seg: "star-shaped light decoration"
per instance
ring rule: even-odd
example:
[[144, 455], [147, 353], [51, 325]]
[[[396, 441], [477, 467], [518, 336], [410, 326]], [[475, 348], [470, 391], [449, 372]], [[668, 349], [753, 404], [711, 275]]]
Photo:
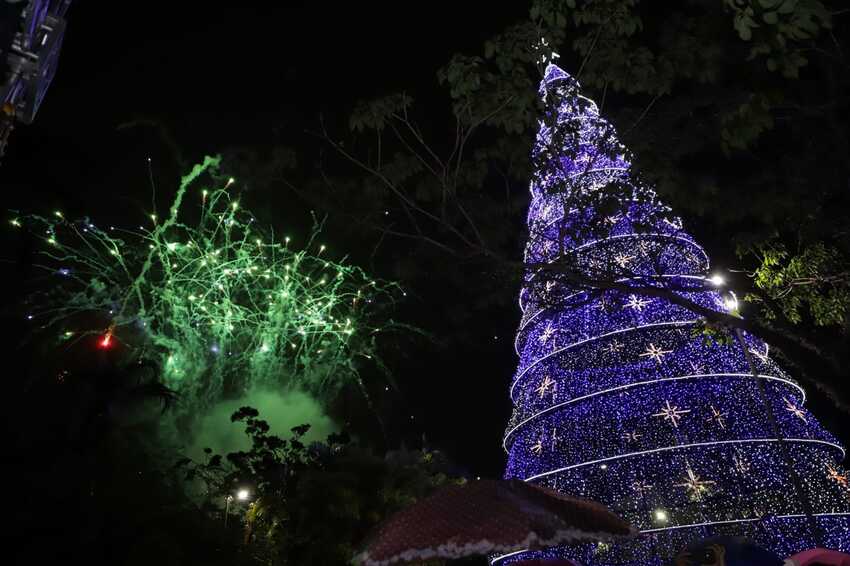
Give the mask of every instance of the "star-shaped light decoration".
[[845, 488], [850, 487], [850, 481], [846, 473], [842, 473], [837, 469], [831, 465], [827, 464], [827, 477], [830, 479], [836, 481], [840, 485]]
[[686, 477], [683, 482], [679, 484], [675, 484], [676, 487], [682, 487], [686, 489], [693, 500], [700, 501], [703, 495], [708, 492], [708, 486], [717, 483], [709, 480], [702, 480], [699, 476], [695, 474], [689, 464], [687, 464], [686, 471]]
[[630, 295], [628, 301], [623, 305], [626, 307], [631, 308], [639, 312], [641, 312], [651, 301], [642, 298], [635, 295]]
[[547, 239], [543, 242], [542, 246], [543, 252], [548, 254], [551, 250], [554, 245], [552, 241]]
[[555, 331], [550, 321], [544, 330], [539, 337], [539, 341], [543, 344], [547, 343], [548, 340], [554, 335]]
[[632, 431], [628, 432], [624, 432], [623, 437], [626, 441], [631, 442], [637, 442], [642, 436], [641, 434], [635, 431]]
[[798, 407], [791, 401], [785, 397], [783, 397], [784, 402], [785, 401], [786, 405], [785, 409], [792, 414], [800, 419], [807, 425], [807, 419], [803, 410]]
[[651, 246], [649, 242], [645, 240], [642, 240], [638, 242], [638, 248], [641, 252], [642, 254], [647, 255], [650, 250]]
[[614, 339], [601, 349], [603, 353], [611, 354], [615, 354], [620, 352], [624, 348], [624, 344], [620, 342], [616, 339]]
[[535, 454], [535, 455], [539, 455], [542, 453], [543, 449], [543, 443], [542, 439], [540, 439], [530, 447], [531, 452]]
[[593, 308], [603, 311], [607, 310], [607, 303], [604, 295], [602, 295], [599, 300], [596, 304], [594, 304]]
[[547, 294], [551, 292], [551, 290], [555, 287], [557, 283], [554, 281], [550, 280], [545, 283], [545, 290]]
[[547, 373], [544, 377], [540, 384], [537, 388], [536, 391], [541, 399], [542, 399], [552, 386], [555, 385], [555, 381], [551, 379]]
[[635, 256], [631, 255], [628, 255], [624, 253], [618, 253], [613, 259], [616, 264], [621, 268], [625, 269], [629, 265], [631, 261], [635, 259]]
[[660, 364], [662, 360], [665, 355], [672, 352], [672, 350], [664, 350], [650, 343], [647, 349], [644, 353], [639, 354], [639, 357], [647, 357], [654, 360]]
[[662, 417], [665, 421], [669, 420], [674, 428], [678, 428], [678, 424], [684, 414], [690, 413], [691, 409], [680, 409], [676, 406], [671, 406], [669, 400], [665, 400], [665, 406], [659, 412], [651, 415], [657, 417]]
[[677, 217], [673, 217], [672, 219], [665, 218], [664, 217], [663, 222], [667, 224], [673, 228], [679, 231], [682, 227], [681, 219]]
[[712, 414], [706, 421], [715, 421], [719, 425], [721, 429], [726, 430], [725, 419], [729, 413], [721, 411], [717, 409], [711, 404], [710, 407]]
[[621, 219], [622, 215], [618, 213], [617, 214], [608, 216], [605, 218], [606, 222], [612, 225], [616, 225]]
[[591, 257], [586, 260], [587, 266], [591, 272], [602, 272], [606, 271], [604, 263], [599, 259], [595, 257]]
[[557, 428], [553, 427], [552, 432], [551, 442], [551, 446], [552, 450], [555, 450], [557, 444], [560, 440], [560, 436], [557, 434], [558, 432]]
[[631, 486], [632, 490], [636, 492], [640, 496], [649, 491], [654, 487], [646, 482], [639, 480], [635, 480], [637, 481], [632, 482]]
[[743, 475], [749, 471], [751, 467], [750, 463], [746, 459], [743, 453], [737, 448], [734, 453], [732, 458], [734, 470]]
[[697, 374], [701, 374], [704, 370], [704, 365], [699, 363], [694, 362], [690, 362], [691, 367], [694, 373]]
[[763, 353], [756, 350], [752, 348], [749, 348], [749, 352], [753, 355], [757, 357], [762, 363], [767, 363], [769, 359], [768, 356], [769, 350], [769, 346], [765, 343], [765, 350]]

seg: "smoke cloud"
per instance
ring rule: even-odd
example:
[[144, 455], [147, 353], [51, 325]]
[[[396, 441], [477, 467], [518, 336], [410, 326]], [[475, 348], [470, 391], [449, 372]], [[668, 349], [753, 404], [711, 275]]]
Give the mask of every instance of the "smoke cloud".
[[271, 434], [287, 438], [290, 434], [290, 429], [301, 424], [310, 424], [311, 428], [304, 439], [307, 443], [324, 440], [329, 434], [338, 430], [337, 426], [324, 411], [320, 403], [307, 393], [297, 390], [284, 391], [258, 388], [252, 388], [241, 398], [222, 401], [212, 406], [197, 422], [188, 456], [197, 460], [203, 458], [203, 448], [210, 447], [214, 453], [223, 454], [250, 448], [250, 440], [244, 431], [244, 424], [230, 421], [230, 416], [241, 407], [250, 406], [258, 410], [260, 418], [268, 422]]

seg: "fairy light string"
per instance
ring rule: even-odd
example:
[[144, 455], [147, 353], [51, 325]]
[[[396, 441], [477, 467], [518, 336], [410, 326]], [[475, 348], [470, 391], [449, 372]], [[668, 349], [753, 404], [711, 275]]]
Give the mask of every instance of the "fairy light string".
[[[721, 293], [725, 281], [710, 272], [707, 254], [655, 194], [632, 173], [628, 152], [594, 103], [581, 95], [578, 83], [556, 65], [548, 66], [539, 92], [546, 105], [532, 156], [534, 169], [528, 218], [529, 237], [525, 251], [526, 274], [520, 294], [521, 322], [514, 344], [520, 360], [509, 392], [514, 408], [503, 442], [508, 458], [505, 475], [600, 501], [636, 526], [644, 534], [630, 541], [566, 547], [490, 557], [494, 565], [532, 559], [570, 558], [588, 566], [659, 566], [691, 541], [713, 535], [741, 535], [785, 556], [816, 545], [850, 551], [850, 481], [840, 464], [845, 450], [806, 408], [804, 390], [773, 360], [762, 340], [748, 334], [725, 340], [700, 333], [702, 321], [695, 313], [659, 294], [640, 293], [637, 288], [655, 286], [715, 312], [737, 314], [738, 302], [730, 292]], [[583, 281], [614, 281], [619, 288], [594, 287]]]

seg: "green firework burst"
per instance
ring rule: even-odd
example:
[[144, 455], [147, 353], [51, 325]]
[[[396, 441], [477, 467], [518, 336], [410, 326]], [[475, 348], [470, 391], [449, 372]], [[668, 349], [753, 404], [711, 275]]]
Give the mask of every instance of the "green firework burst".
[[[13, 226], [32, 228], [44, 243], [42, 268], [61, 276], [59, 285], [34, 295], [32, 318], [43, 328], [57, 331], [70, 340], [98, 333], [101, 347], [122, 344], [136, 354], [159, 359], [166, 385], [194, 401], [206, 406], [229, 394], [235, 395], [253, 387], [298, 387], [320, 395], [354, 380], [366, 392], [358, 372], [359, 359], [375, 357], [375, 334], [394, 326], [390, 323], [378, 326], [379, 311], [401, 293], [396, 285], [374, 280], [357, 267], [323, 258], [325, 247], [316, 243], [317, 226], [304, 246], [294, 249], [289, 238], [275, 239], [271, 230], [258, 227], [249, 211], [242, 208], [228, 190], [233, 181], [216, 181], [221, 188], [196, 190], [199, 178], [207, 174], [215, 180], [219, 158], [207, 158], [182, 180], [165, 220], [151, 215], [147, 227], [136, 230], [102, 229], [88, 219], [71, 221], [58, 211], [51, 216], [29, 216], [12, 219]], [[74, 328], [79, 321], [89, 319], [108, 320], [106, 327]]]

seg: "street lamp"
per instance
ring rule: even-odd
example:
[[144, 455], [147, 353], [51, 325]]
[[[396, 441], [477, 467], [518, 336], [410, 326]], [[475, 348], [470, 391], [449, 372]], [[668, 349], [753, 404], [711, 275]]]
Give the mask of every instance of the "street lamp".
[[226, 505], [224, 521], [224, 526], [226, 530], [227, 527], [227, 523], [228, 519], [230, 502], [234, 499], [232, 495], [228, 495], [226, 498]]
[[[225, 501], [226, 501], [224, 523], [226, 529], [227, 525], [229, 513], [229, 508], [231, 503], [234, 499], [234, 496], [231, 494], [227, 494]], [[237, 491], [235, 498], [239, 501], [245, 501], [249, 499], [250, 493], [248, 489], [242, 488]]]

